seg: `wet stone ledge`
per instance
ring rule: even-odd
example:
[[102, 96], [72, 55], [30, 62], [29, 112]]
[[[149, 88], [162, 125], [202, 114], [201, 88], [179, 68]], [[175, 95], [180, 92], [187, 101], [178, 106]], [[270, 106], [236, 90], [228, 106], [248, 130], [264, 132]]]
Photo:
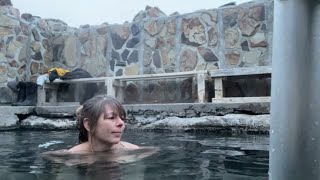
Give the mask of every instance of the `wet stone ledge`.
[[[124, 105], [127, 112], [127, 118], [126, 122], [129, 129], [148, 130], [162, 130], [195, 131], [199, 130], [214, 131], [224, 131], [264, 133], [268, 133], [270, 117], [269, 113], [271, 104], [267, 103], [214, 104], [210, 103], [201, 104], [193, 103], [185, 103], [183, 104], [144, 104]], [[78, 106], [67, 106], [27, 107], [0, 106], [0, 130], [25, 129], [50, 130], [54, 130], [75, 129], [76, 125], [75, 116], [75, 111]]]

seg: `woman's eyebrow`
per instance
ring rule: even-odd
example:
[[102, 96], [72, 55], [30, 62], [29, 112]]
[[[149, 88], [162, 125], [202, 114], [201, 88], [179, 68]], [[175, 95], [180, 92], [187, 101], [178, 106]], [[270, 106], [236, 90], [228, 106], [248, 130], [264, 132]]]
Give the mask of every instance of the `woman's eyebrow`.
[[107, 116], [114, 116], [118, 114], [114, 112], [107, 112], [109, 113], [105, 113], [105, 116], [109, 117]]

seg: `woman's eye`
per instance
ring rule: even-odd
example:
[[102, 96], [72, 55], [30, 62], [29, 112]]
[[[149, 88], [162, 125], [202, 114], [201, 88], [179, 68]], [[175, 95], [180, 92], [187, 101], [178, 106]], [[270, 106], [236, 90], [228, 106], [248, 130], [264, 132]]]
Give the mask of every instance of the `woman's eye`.
[[114, 116], [105, 116], [104, 120], [105, 119], [111, 119], [111, 120], [115, 118]]

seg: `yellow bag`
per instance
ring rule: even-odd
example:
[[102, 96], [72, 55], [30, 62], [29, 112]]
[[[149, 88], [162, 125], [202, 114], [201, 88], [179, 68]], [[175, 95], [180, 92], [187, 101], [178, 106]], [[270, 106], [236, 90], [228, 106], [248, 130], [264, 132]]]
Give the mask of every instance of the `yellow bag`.
[[55, 70], [56, 70], [59, 77], [61, 77], [65, 75], [67, 73], [71, 71], [60, 68], [52, 68], [48, 70], [49, 73]]

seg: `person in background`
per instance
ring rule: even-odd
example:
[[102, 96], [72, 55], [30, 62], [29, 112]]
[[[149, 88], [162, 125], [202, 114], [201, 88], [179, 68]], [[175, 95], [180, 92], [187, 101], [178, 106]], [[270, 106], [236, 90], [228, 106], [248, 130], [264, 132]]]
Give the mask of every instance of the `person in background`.
[[7, 85], [13, 92], [17, 94], [17, 98], [16, 101], [11, 104], [13, 106], [35, 106], [37, 102], [37, 89], [38, 85], [36, 83], [29, 81], [22, 81], [17, 79], [7, 83]]
[[68, 150], [68, 152], [75, 153], [83, 153], [102, 152], [119, 149], [139, 149], [139, 146], [132, 144], [127, 142], [121, 141], [122, 134], [125, 128], [126, 113], [122, 105], [119, 101], [114, 98], [106, 96], [99, 95], [92, 98], [86, 101], [83, 105], [78, 108], [76, 113], [77, 117], [77, 127], [79, 131], [79, 144], [75, 146]]

